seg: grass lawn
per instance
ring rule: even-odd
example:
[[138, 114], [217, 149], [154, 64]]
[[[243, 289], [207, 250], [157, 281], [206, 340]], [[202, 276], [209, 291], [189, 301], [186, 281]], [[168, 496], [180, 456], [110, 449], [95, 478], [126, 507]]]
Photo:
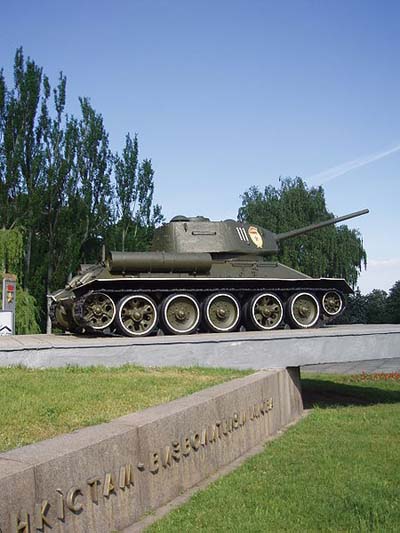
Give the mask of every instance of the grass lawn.
[[231, 370], [195, 368], [187, 369], [152, 369], [128, 365], [118, 368], [91, 367], [87, 368], [70, 367], [63, 369], [32, 370], [24, 368], [0, 368], [0, 452], [16, 447], [42, 440], [86, 426], [107, 422], [119, 416], [172, 400], [233, 378], [251, 373]]
[[264, 452], [255, 456], [234, 472], [212, 484], [209, 488], [196, 494], [189, 502], [149, 528], [148, 533], [163, 532], [223, 531], [236, 532], [380, 532], [400, 532], [400, 374], [376, 377], [360, 376], [332, 376], [309, 374], [303, 376], [303, 388], [306, 407], [312, 407], [312, 413], [280, 438], [267, 445]]

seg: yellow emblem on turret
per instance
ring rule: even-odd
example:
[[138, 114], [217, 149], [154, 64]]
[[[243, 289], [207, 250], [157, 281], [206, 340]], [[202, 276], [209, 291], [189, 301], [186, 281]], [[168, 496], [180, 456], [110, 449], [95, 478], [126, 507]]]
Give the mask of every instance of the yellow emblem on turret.
[[258, 248], [262, 248], [263, 246], [263, 240], [258, 229], [254, 226], [250, 226], [248, 229], [248, 233], [250, 237], [253, 242]]

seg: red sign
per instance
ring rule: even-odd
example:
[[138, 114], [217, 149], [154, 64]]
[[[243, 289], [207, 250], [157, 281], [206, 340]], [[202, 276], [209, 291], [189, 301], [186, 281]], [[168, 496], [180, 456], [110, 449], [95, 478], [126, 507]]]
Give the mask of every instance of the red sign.
[[14, 290], [14, 286], [12, 285], [8, 285], [7, 287], [7, 291], [9, 292], [13, 292]]

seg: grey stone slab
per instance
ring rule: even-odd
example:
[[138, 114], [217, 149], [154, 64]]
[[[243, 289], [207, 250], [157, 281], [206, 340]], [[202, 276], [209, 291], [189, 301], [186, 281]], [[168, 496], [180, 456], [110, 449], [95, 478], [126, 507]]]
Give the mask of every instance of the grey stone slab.
[[[122, 528], [136, 520], [138, 516], [135, 503], [138, 498], [138, 487], [130, 485], [122, 490], [118, 485], [118, 478], [121, 467], [131, 464], [133, 470], [136, 466], [137, 434], [136, 429], [112, 423], [87, 428], [65, 435], [13, 450], [0, 455], [0, 462], [8, 461], [23, 465], [34, 478], [34, 487], [27, 495], [26, 474], [15, 481], [13, 491], [17, 497], [7, 506], [8, 520], [15, 514], [22, 518], [28, 514], [31, 525], [31, 530], [35, 531], [35, 524], [41, 524], [41, 520], [37, 517], [37, 505], [41, 506], [48, 502], [44, 513], [53, 531], [67, 532], [84, 531], [108, 532], [115, 528]], [[107, 497], [101, 497], [107, 474], [111, 475], [110, 481], [115, 487]], [[60, 519], [57, 504], [62, 500], [65, 516], [64, 520]], [[91, 487], [88, 482], [95, 479], [99, 480]], [[95, 489], [100, 493], [96, 499]]]
[[[277, 381], [282, 372], [276, 370], [257, 374], [237, 380], [192, 395], [189, 403], [186, 398], [169, 403], [167, 410], [165, 405], [155, 407], [144, 412], [130, 415], [117, 419], [118, 423], [134, 424], [138, 429], [138, 436], [141, 450], [147, 450], [149, 465], [156, 457], [158, 463], [154, 465], [154, 474], [148, 468], [141, 478], [144, 487], [140, 490], [142, 507], [144, 511], [156, 508], [173, 498], [176, 493], [187, 489], [213, 473], [223, 464], [231, 462], [267, 437], [272, 431], [283, 425], [269, 423], [269, 419], [276, 415], [286, 401], [278, 392]], [[274, 407], [270, 412], [253, 416], [248, 410], [259, 404], [262, 399], [266, 400], [270, 397], [274, 399]], [[235, 428], [231, 424], [236, 413], [238, 421], [245, 413], [247, 418], [245, 423]], [[218, 435], [211, 443], [206, 441], [211, 434]], [[175, 458], [168, 455], [180, 449]], [[213, 431], [209, 429], [214, 426]]]
[[381, 325], [367, 326], [357, 325], [355, 326], [336, 326], [310, 330], [283, 330], [268, 332], [239, 332], [227, 334], [205, 334], [186, 336], [160, 336], [137, 339], [117, 337], [93, 338], [75, 337], [71, 335], [30, 336], [26, 339], [21, 336], [16, 337], [14, 343], [0, 339], [0, 366], [23, 365], [33, 368], [60, 367], [68, 365], [89, 366], [95, 365], [118, 366], [128, 363], [149, 366], [192, 366], [227, 367], [245, 369], [280, 368], [284, 366], [292, 367], [325, 363], [347, 362], [400, 357], [400, 325]]
[[8, 459], [0, 456], [0, 532], [5, 533], [16, 531], [15, 526], [18, 516], [22, 521], [24, 514], [18, 503], [21, 501], [29, 501], [35, 490], [34, 470], [33, 466], [21, 462]]
[[[302, 413], [301, 395], [298, 386], [298, 370], [273, 369], [261, 372], [201, 391], [190, 396], [122, 417], [110, 423], [87, 428], [28, 446], [0, 454], [0, 532], [5, 533], [29, 522], [30, 531], [45, 530], [76, 533], [87, 532], [105, 533], [126, 528], [146, 513], [159, 507], [217, 471], [278, 432], [284, 426], [298, 419]], [[128, 472], [127, 465], [131, 466], [132, 479]]]
[[346, 363], [338, 363], [302, 366], [302, 370], [305, 372], [331, 373], [334, 374], [360, 374], [364, 372], [369, 374], [372, 373], [383, 373], [400, 372], [400, 358], [391, 358], [387, 359], [379, 359]]

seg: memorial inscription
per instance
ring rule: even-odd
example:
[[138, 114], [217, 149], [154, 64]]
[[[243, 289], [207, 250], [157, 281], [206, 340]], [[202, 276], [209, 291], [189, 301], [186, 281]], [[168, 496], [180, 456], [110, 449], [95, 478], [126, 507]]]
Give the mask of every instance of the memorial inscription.
[[93, 426], [0, 454], [0, 533], [33, 533], [37, 532], [76, 533], [121, 531], [140, 520], [144, 515], [164, 505], [243, 455], [290, 423], [298, 419], [303, 413], [299, 369], [275, 369], [262, 371], [215, 386], [176, 400], [123, 416], [108, 423]]
[[[66, 491], [57, 488], [55, 493], [47, 499], [35, 503], [33, 516], [27, 511], [22, 509], [17, 513], [11, 513], [12, 533], [30, 533], [34, 531], [43, 531], [45, 527], [53, 528], [57, 522], [66, 523], [70, 514], [78, 515], [86, 510], [89, 504], [100, 504], [101, 499], [108, 499], [112, 495], [117, 497], [121, 492], [126, 491], [135, 485], [135, 466], [131, 463], [120, 466], [119, 471], [105, 472], [88, 480], [80, 486], [73, 486]], [[190, 433], [182, 435], [172, 442], [164, 444], [159, 448], [151, 451], [146, 458], [136, 463], [136, 470], [142, 473], [147, 471], [154, 475], [158, 474], [161, 469], [168, 469], [201, 448], [206, 448], [219, 440], [226, 439], [230, 434], [263, 417], [273, 409], [274, 401], [272, 397], [250, 405], [247, 409], [233, 412], [231, 416], [224, 418]]]

